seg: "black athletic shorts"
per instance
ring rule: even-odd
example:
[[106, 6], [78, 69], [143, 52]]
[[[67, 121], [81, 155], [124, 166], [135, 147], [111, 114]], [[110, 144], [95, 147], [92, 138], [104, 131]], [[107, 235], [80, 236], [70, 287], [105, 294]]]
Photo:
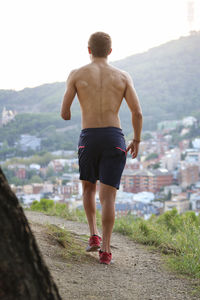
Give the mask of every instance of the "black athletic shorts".
[[78, 154], [79, 164], [80, 180], [85, 180], [94, 183], [98, 180], [103, 183], [114, 187], [119, 190], [120, 181], [121, 177], [126, 161], [126, 146], [124, 137], [123, 133], [121, 129], [116, 127], [104, 127], [102, 128], [87, 128], [82, 130], [80, 136], [78, 146]]

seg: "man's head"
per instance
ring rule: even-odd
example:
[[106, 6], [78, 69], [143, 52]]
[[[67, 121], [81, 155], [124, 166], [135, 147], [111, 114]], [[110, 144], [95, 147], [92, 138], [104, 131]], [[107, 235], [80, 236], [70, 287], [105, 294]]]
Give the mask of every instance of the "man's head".
[[101, 32], [97, 32], [93, 34], [92, 34], [89, 39], [88, 44], [89, 53], [93, 55], [95, 57], [105, 57], [105, 58], [110, 54], [112, 50], [111, 46], [112, 43], [111, 38], [107, 33]]

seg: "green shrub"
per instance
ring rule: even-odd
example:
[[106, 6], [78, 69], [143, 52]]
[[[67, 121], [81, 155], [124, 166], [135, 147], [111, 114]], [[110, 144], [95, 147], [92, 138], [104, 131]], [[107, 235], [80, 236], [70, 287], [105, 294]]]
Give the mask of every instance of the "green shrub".
[[54, 205], [54, 201], [49, 199], [41, 199], [39, 202], [35, 200], [35, 202], [34, 200], [31, 206], [31, 209], [36, 211], [47, 212], [51, 209], [52, 209]]
[[[168, 262], [174, 269], [183, 274], [186, 274], [200, 279], [200, 216], [196, 216], [194, 212], [189, 211], [183, 214], [178, 214], [177, 210], [174, 209], [159, 216], [152, 215], [148, 220], [130, 215], [130, 214], [125, 217], [119, 218], [115, 220], [114, 232], [115, 231], [128, 236], [132, 239], [142, 244], [154, 246], [160, 251], [165, 254], [170, 254]], [[71, 220], [86, 222], [86, 218], [84, 210], [80, 210], [78, 209], [70, 211], [66, 204], [58, 203], [54, 203], [53, 200], [46, 199], [42, 199], [39, 201], [34, 201], [31, 206], [31, 209], [62, 217]], [[97, 224], [101, 226], [101, 215], [99, 211], [97, 211]]]
[[194, 212], [189, 211], [183, 214], [178, 214], [177, 210], [173, 209], [157, 217], [153, 215], [147, 220], [140, 218], [136, 218], [132, 216], [127, 216], [122, 218], [116, 219], [115, 223], [114, 230], [128, 236], [132, 239], [143, 244], [154, 246], [165, 254], [170, 254], [168, 261], [171, 266], [180, 273], [189, 275], [200, 279], [200, 259], [199, 261], [200, 253], [200, 216], [196, 216]]

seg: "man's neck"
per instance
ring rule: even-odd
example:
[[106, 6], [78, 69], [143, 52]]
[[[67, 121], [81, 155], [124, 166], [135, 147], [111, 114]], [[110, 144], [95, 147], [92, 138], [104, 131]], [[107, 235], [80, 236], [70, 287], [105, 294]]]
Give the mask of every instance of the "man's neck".
[[92, 56], [91, 59], [92, 63], [104, 64], [108, 64], [107, 57], [96, 57]]

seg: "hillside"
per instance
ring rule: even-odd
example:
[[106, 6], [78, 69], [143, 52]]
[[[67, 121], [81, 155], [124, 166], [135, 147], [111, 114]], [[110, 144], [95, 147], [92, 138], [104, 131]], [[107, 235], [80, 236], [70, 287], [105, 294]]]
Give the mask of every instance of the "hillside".
[[135, 86], [140, 99], [144, 115], [145, 127], [152, 128], [158, 121], [174, 119], [178, 119], [184, 116], [191, 115], [200, 118], [200, 87], [199, 83], [200, 75], [200, 32], [193, 36], [183, 37], [178, 40], [172, 41], [158, 47], [150, 49], [148, 52], [128, 57], [125, 59], [114, 63], [114, 65], [127, 71], [130, 73], [134, 81]]
[[[113, 254], [113, 263], [109, 266], [99, 264], [97, 252], [86, 254], [84, 250], [87, 244], [88, 236], [88, 225], [42, 214], [42, 213], [27, 211], [25, 212], [45, 261], [58, 287], [60, 293], [63, 300], [79, 299], [84, 300], [96, 299], [117, 300], [125, 299], [144, 300], [156, 299], [165, 300], [195, 300], [199, 299], [199, 293], [194, 293], [199, 281], [182, 277], [166, 268], [165, 259], [154, 249], [137, 243], [124, 236], [113, 232], [111, 246]], [[64, 240], [59, 239], [60, 233], [62, 229], [66, 230], [68, 239]]]
[[[147, 52], [131, 56], [112, 64], [127, 71], [131, 74], [138, 94], [140, 99], [144, 117], [144, 129], [155, 129], [157, 122], [166, 119], [176, 119], [188, 115], [193, 115], [200, 118], [200, 87], [199, 83], [200, 73], [200, 31], [194, 35], [181, 38], [151, 49]], [[9, 109], [17, 110], [19, 114], [20, 112], [31, 113], [39, 113], [44, 112], [55, 113], [59, 112], [65, 88], [65, 82], [56, 82], [58, 83], [46, 84], [33, 88], [26, 88], [20, 91], [6, 90], [0, 90], [0, 113], [5, 105]], [[131, 123], [127, 106], [123, 103], [120, 114], [123, 126], [126, 132], [131, 132]], [[69, 122], [72, 125], [80, 119], [80, 111], [77, 99], [73, 104], [73, 113], [77, 118]]]

